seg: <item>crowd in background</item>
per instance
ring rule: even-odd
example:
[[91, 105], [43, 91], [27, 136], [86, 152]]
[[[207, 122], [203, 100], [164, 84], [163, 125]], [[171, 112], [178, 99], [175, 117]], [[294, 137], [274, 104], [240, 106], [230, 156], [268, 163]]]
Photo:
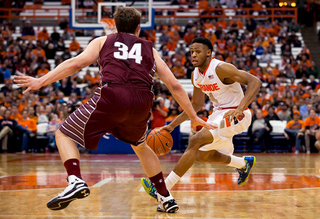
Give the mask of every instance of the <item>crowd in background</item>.
[[[299, 39], [296, 33], [300, 31], [300, 27], [294, 19], [269, 21], [269, 19], [259, 21], [252, 19], [239, 19], [235, 17], [229, 20], [222, 18], [217, 19], [191, 20], [184, 26], [179, 26], [173, 21], [166, 23], [162, 21], [152, 30], [141, 31], [141, 37], [153, 42], [155, 47], [160, 44], [159, 53], [177, 79], [190, 79], [193, 68], [188, 47], [196, 36], [205, 36], [214, 44], [213, 58], [231, 63], [239, 69], [249, 72], [259, 78], [264, 84], [255, 100], [250, 106], [253, 116], [253, 122], [248, 131], [252, 139], [252, 144], [259, 144], [262, 151], [268, 151], [267, 139], [273, 128], [269, 125], [269, 120], [280, 120], [288, 122], [285, 132], [285, 137], [292, 140], [296, 153], [302, 149], [308, 153], [314, 151], [316, 131], [319, 127], [320, 100], [318, 91], [320, 87], [317, 82], [319, 70], [313, 61], [309, 50]], [[77, 74], [52, 84], [22, 96], [22, 89], [14, 89], [12, 76], [16, 74], [23, 74], [40, 77], [47, 73], [52, 69], [47, 59], [55, 59], [55, 67], [65, 60], [72, 57], [71, 52], [80, 53], [84, 50], [77, 41], [77, 37], [87, 34], [82, 30], [74, 30], [70, 29], [66, 20], [57, 25], [50, 34], [46, 27], [34, 26], [26, 19], [20, 28], [22, 34], [17, 37], [12, 36], [16, 29], [12, 21], [6, 20], [0, 28], [0, 82], [5, 84], [0, 90], [0, 138], [2, 146], [2, 151], [13, 151], [7, 141], [13, 136], [19, 136], [21, 146], [18, 150], [24, 153], [33, 148], [36, 143], [36, 137], [39, 133], [39, 124], [46, 124], [46, 129], [40, 132], [48, 137], [47, 150], [52, 152], [56, 150], [54, 140], [54, 132], [70, 113], [82, 104], [89, 100], [100, 81], [99, 71], [92, 72], [88, 69], [83, 78]], [[172, 121], [182, 110], [173, 98], [167, 88], [155, 77], [155, 83], [154, 87], [155, 99], [150, 122], [150, 128], [162, 126], [167, 122]], [[198, 115], [205, 120], [212, 112], [214, 107], [207, 96], [204, 105]], [[220, 6], [214, 2], [202, 1], [205, 5], [199, 3], [199, 7], [207, 8]], [[255, 7], [250, 1], [227, 1], [223, 4], [250, 4]], [[281, 64], [274, 64], [272, 58], [275, 54], [281, 56]], [[292, 52], [292, 48], [301, 48], [301, 52], [296, 57]], [[281, 54], [276, 54], [276, 43], [281, 45]], [[79, 89], [78, 84], [87, 84], [83, 89]], [[64, 40], [71, 40], [70, 46], [65, 44]], [[63, 30], [63, 34], [58, 33], [57, 29]], [[162, 33], [157, 40], [156, 33]], [[58, 51], [62, 51], [62, 55], [57, 55]], [[299, 83], [294, 82], [299, 78]], [[97, 66], [96, 62], [91, 66]], [[192, 101], [192, 93], [189, 96]], [[95, 35], [91, 33], [94, 40]]]

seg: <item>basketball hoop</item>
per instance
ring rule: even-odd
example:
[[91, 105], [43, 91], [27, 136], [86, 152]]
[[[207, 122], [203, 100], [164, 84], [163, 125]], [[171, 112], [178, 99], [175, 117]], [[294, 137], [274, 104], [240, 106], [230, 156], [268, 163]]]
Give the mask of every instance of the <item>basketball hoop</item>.
[[100, 21], [103, 26], [103, 27], [105, 31], [106, 35], [108, 35], [112, 33], [116, 33], [117, 31], [115, 24], [115, 22], [113, 18], [103, 18], [105, 19], [101, 19]]

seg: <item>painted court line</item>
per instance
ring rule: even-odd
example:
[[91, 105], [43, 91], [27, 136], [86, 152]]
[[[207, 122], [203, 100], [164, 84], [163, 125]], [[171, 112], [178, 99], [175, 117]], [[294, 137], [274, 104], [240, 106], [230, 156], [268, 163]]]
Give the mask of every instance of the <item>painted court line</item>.
[[93, 187], [100, 187], [109, 182], [113, 179], [115, 178], [106, 178], [101, 181], [92, 186]]
[[[36, 218], [41, 218], [39, 217], [45, 218], [49, 218], [47, 217], [54, 218], [73, 218], [77, 217], [84, 218], [129, 218], [127, 219], [136, 218], [141, 218], [145, 219], [147, 218], [151, 218], [150, 215], [141, 216], [123, 215], [125, 216], [115, 215], [95, 216], [90, 216], [80, 215], [82, 216], [76, 215], [69, 216], [67, 215], [56, 215], [58, 216], [50, 215], [0, 215], [1, 218], [8, 217], [6, 218], [15, 217], [20, 217], [27, 218], [25, 217]], [[181, 219], [222, 219], [222, 218], [204, 217], [194, 217], [182, 216], [174, 217], [174, 218]], [[168, 214], [161, 213], [157, 213], [153, 215], [152, 218], [171, 218], [166, 216]], [[240, 219], [238, 218], [223, 218], [224, 219]]]
[[[196, 190], [198, 191], [190, 190], [169, 190], [172, 192], [190, 192], [188, 193], [195, 192], [202, 192], [200, 193], [207, 192], [272, 192], [281, 191], [298, 190], [303, 190], [316, 189], [320, 189], [320, 187], [310, 187], [306, 188], [301, 188], [283, 189], [265, 190]], [[144, 188], [142, 186], [139, 190], [139, 192], [145, 192]]]

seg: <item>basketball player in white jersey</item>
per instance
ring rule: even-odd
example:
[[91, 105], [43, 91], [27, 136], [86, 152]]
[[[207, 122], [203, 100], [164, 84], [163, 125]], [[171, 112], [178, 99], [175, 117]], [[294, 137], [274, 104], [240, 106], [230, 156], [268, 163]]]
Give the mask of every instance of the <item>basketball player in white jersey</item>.
[[[236, 157], [232, 155], [234, 150], [232, 139], [234, 135], [241, 133], [247, 129], [250, 125], [252, 116], [248, 106], [256, 96], [262, 83], [259, 79], [248, 73], [237, 69], [231, 64], [215, 59], [211, 59], [213, 48], [211, 43], [206, 37], [199, 37], [194, 39], [190, 48], [192, 63], [195, 69], [192, 75], [192, 82], [194, 86], [192, 105], [197, 112], [203, 107], [205, 94], [209, 96], [214, 106], [213, 113], [209, 117], [207, 122], [218, 128], [211, 130], [203, 128], [195, 135], [190, 139], [188, 147], [178, 162], [174, 169], [165, 180], [168, 191], [173, 187], [194, 163], [196, 160], [200, 162], [216, 164], [222, 164], [237, 168], [239, 175], [238, 184], [243, 185], [247, 179], [251, 169], [255, 163], [255, 156]], [[168, 125], [161, 128], [170, 132], [189, 117], [183, 111], [179, 116]], [[155, 197], [155, 190], [149, 180], [143, 178], [142, 183], [148, 194]], [[245, 96], [243, 92], [240, 83], [247, 86]], [[160, 212], [162, 208], [158, 206]]]

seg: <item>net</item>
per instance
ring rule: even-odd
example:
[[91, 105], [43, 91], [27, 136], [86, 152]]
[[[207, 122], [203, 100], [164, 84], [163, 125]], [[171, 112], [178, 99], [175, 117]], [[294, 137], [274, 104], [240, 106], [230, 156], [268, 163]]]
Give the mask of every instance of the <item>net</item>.
[[116, 33], [117, 31], [115, 24], [115, 22], [113, 18], [103, 18], [105, 19], [101, 19], [100, 21], [105, 31], [105, 34], [108, 35], [112, 33]]

